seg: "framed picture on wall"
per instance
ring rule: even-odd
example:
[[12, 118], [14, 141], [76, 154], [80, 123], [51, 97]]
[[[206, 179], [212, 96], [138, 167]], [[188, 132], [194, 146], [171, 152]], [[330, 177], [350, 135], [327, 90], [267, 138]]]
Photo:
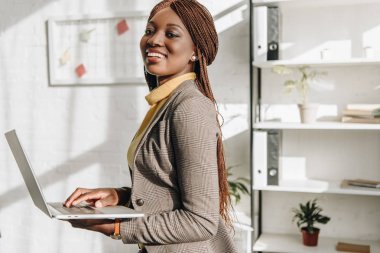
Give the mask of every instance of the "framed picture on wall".
[[102, 85], [132, 83], [145, 83], [143, 67], [143, 62], [139, 47], [139, 42], [144, 32], [148, 13], [142, 12], [131, 12], [119, 14], [113, 13], [98, 15], [73, 16], [48, 19], [48, 47], [49, 79], [50, 85]]

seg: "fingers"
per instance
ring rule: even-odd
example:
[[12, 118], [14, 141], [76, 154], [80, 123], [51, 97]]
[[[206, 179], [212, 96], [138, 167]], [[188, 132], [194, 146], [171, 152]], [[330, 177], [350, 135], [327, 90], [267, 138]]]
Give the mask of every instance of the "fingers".
[[71, 206], [75, 200], [83, 194], [88, 192], [92, 190], [89, 189], [81, 188], [77, 188], [69, 197], [65, 202], [64, 205], [67, 207], [71, 207]]
[[[77, 205], [84, 201], [88, 202], [95, 201], [97, 200], [105, 197], [103, 192], [95, 191], [93, 192], [91, 192], [85, 193], [81, 195], [76, 199], [72, 202], [72, 205]], [[96, 206], [96, 203], [95, 204]]]
[[112, 188], [105, 188], [89, 190], [89, 189], [78, 188], [68, 199], [65, 203], [66, 208], [67, 207], [71, 207], [72, 205], [76, 205], [84, 201], [91, 203], [97, 207], [113, 206], [118, 204], [118, 196], [116, 190]]

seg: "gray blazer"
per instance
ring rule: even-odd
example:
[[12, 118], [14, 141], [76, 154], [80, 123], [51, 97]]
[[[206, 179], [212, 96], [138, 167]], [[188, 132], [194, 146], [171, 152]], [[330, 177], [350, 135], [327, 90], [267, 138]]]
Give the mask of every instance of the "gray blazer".
[[155, 115], [137, 148], [132, 171], [132, 187], [130, 199], [130, 206], [137, 210], [145, 213], [145, 217], [126, 220], [121, 223], [121, 233], [123, 242], [127, 244], [134, 243], [143, 243], [149, 253], [237, 253], [232, 239], [224, 223], [219, 214], [219, 194], [217, 160], [217, 138], [219, 131], [214, 104], [199, 91], [194, 81], [185, 81], [175, 89], [165, 104]]

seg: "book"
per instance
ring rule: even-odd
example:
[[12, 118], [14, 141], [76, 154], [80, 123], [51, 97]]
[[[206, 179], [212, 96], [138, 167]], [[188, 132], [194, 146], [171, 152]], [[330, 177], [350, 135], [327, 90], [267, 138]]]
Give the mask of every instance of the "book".
[[348, 104], [346, 107], [346, 109], [351, 110], [367, 110], [365, 111], [378, 109], [380, 108], [380, 104]]
[[343, 115], [345, 116], [349, 116], [368, 117], [375, 117], [380, 116], [380, 104], [349, 104], [345, 107], [347, 108], [343, 110]]
[[338, 242], [336, 246], [336, 250], [339, 251], [349, 252], [362, 253], [370, 253], [370, 246], [368, 245], [353, 244], [349, 243], [342, 242]]
[[341, 121], [345, 123], [360, 123], [375, 124], [379, 124], [380, 122], [380, 104], [348, 104], [344, 110], [342, 112], [342, 117]]
[[356, 179], [354, 180], [343, 180], [342, 183], [342, 187], [354, 186], [359, 187], [371, 188], [380, 189], [380, 181], [367, 180], [363, 179]]
[[378, 108], [371, 110], [353, 109], [347, 109], [343, 110], [343, 115], [348, 116], [366, 117], [380, 117], [380, 108]]
[[359, 123], [376, 124], [380, 124], [380, 117], [372, 117], [374, 118], [368, 117], [369, 118], [363, 117], [359, 117], [343, 116], [341, 120], [344, 123]]

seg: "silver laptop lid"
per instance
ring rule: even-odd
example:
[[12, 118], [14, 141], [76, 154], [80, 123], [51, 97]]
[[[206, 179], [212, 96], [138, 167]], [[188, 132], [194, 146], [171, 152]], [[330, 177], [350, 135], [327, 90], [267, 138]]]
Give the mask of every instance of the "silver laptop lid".
[[43, 195], [32, 168], [18, 138], [15, 129], [5, 133], [5, 136], [10, 147], [14, 157], [17, 163], [26, 185], [34, 203], [40, 210], [52, 218], [52, 215], [49, 210], [47, 206]]

